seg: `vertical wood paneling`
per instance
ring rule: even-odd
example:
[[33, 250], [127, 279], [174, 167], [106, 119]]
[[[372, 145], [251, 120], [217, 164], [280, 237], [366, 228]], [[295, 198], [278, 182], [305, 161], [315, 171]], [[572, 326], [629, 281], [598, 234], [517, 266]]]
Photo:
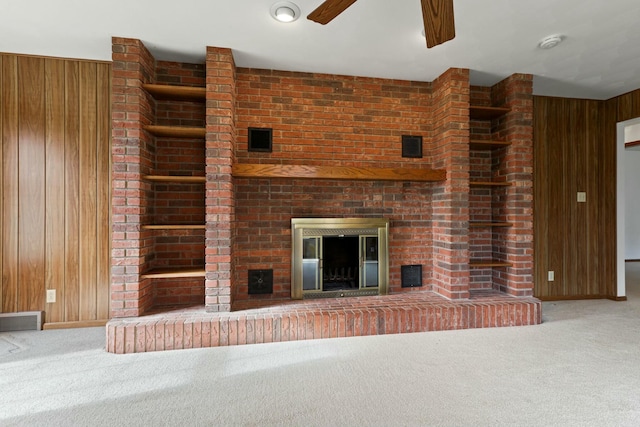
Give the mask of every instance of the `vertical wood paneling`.
[[105, 319], [109, 318], [110, 284], [111, 278], [110, 269], [111, 225], [110, 221], [111, 201], [111, 160], [111, 146], [103, 141], [110, 141], [111, 121], [111, 77], [109, 64], [97, 64], [97, 73], [96, 127], [97, 155], [97, 231], [96, 235], [97, 249], [96, 257], [97, 263], [97, 277], [96, 281], [97, 297], [97, 319]]
[[[0, 291], [0, 307], [3, 312], [44, 310], [46, 323], [101, 320], [109, 317], [110, 266], [110, 101], [111, 65], [107, 63], [0, 54], [0, 251], [0, 269], [2, 276]], [[56, 303], [45, 303], [46, 289], [56, 289]]]
[[18, 311], [38, 310], [44, 304], [45, 208], [45, 113], [44, 86], [44, 58], [20, 57], [18, 61], [19, 79], [19, 210], [19, 250], [20, 266]]
[[65, 174], [65, 128], [64, 65], [64, 61], [52, 59], [46, 59], [45, 66], [46, 121], [46, 201], [45, 226], [46, 230], [45, 275], [45, 281], [46, 289], [55, 289], [57, 303], [47, 304], [47, 322], [61, 322], [65, 320], [64, 313], [64, 304], [60, 303], [65, 300], [65, 212], [64, 208], [65, 192], [64, 178]]
[[18, 284], [19, 268], [18, 245], [18, 220], [19, 216], [18, 201], [18, 102], [18, 70], [16, 57], [5, 57], [2, 64], [3, 70], [0, 102], [2, 103], [2, 140], [3, 162], [2, 170], [3, 176], [3, 209], [2, 213], [3, 233], [2, 256], [2, 288], [3, 298], [2, 312], [14, 312], [18, 310]]
[[[575, 298], [611, 295], [608, 283], [615, 282], [615, 166], [615, 123], [610, 123], [605, 114], [605, 102], [574, 99], [536, 97], [534, 117], [535, 183], [535, 227], [534, 231], [535, 251], [535, 295], [544, 298]], [[587, 203], [577, 203], [577, 194], [580, 190], [587, 193]], [[555, 281], [550, 282], [546, 279], [549, 270], [555, 271]]]
[[80, 165], [79, 172], [79, 181], [82, 188], [80, 192], [80, 246], [79, 298], [80, 320], [91, 320], [96, 318], [97, 310], [97, 262], [96, 258], [97, 252], [96, 242], [97, 220], [96, 198], [97, 194], [96, 176], [97, 156], [96, 142], [97, 138], [96, 113], [96, 79], [97, 75], [95, 63], [83, 62], [79, 66], [80, 123], [79, 156]]
[[79, 267], [80, 263], [79, 254], [80, 249], [79, 244], [79, 195], [80, 191], [79, 170], [79, 127], [80, 121], [79, 116], [80, 112], [79, 101], [79, 64], [74, 62], [65, 62], [65, 69], [65, 249], [66, 256], [65, 267], [65, 321], [76, 321], [80, 320], [79, 291]]

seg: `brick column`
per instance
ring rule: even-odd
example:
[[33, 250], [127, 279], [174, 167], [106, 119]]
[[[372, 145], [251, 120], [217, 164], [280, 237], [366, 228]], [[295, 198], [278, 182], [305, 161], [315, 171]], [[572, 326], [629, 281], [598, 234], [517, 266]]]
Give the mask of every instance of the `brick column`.
[[140, 85], [150, 82], [153, 75], [154, 59], [139, 40], [120, 38], [112, 38], [112, 47], [113, 68], [112, 76], [112, 217], [113, 225], [112, 244], [111, 317], [139, 316], [152, 305], [152, 290], [148, 280], [141, 280], [140, 275], [144, 270], [152, 242], [149, 232], [141, 230], [140, 226], [146, 219], [149, 207], [147, 193], [151, 188], [141, 180], [142, 175], [150, 173], [152, 162], [152, 156], [149, 150], [154, 140], [142, 130], [142, 126], [150, 123], [153, 112], [148, 98]]
[[533, 79], [531, 75], [515, 74], [495, 85], [491, 90], [493, 106], [507, 106], [512, 110], [499, 121], [497, 130], [501, 138], [511, 143], [500, 163], [497, 180], [511, 182], [512, 186], [504, 188], [504, 192], [495, 194], [493, 204], [495, 209], [499, 209], [507, 222], [514, 223], [513, 227], [501, 229], [494, 234], [494, 245], [504, 252], [504, 259], [513, 265], [504, 271], [494, 271], [494, 284], [498, 285], [501, 291], [516, 296], [533, 296], [533, 94]]
[[447, 170], [447, 181], [435, 184], [432, 202], [433, 244], [433, 290], [441, 295], [453, 299], [469, 298], [469, 235], [468, 231], [469, 213], [469, 103], [470, 91], [468, 70], [450, 69], [433, 82], [433, 126], [434, 168]]
[[236, 83], [234, 60], [230, 49], [208, 47], [206, 58], [206, 81], [207, 85], [206, 100], [206, 215], [205, 262], [206, 277], [205, 284], [205, 304], [207, 312], [226, 312], [231, 310], [231, 295], [233, 263], [232, 251], [235, 232], [234, 228], [235, 216], [235, 198], [232, 175], [236, 135], [235, 120]]

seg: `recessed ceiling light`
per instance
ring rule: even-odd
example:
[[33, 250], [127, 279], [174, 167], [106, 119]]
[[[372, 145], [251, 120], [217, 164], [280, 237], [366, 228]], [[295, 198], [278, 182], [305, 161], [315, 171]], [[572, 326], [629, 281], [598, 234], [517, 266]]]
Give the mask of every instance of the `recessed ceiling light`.
[[270, 11], [271, 16], [276, 20], [280, 22], [287, 23], [292, 22], [298, 19], [300, 15], [300, 10], [298, 6], [291, 2], [286, 1], [282, 1], [276, 3], [271, 6]]
[[538, 43], [538, 47], [542, 49], [550, 49], [556, 46], [561, 43], [564, 39], [565, 37], [561, 35], [551, 35], [544, 38]]

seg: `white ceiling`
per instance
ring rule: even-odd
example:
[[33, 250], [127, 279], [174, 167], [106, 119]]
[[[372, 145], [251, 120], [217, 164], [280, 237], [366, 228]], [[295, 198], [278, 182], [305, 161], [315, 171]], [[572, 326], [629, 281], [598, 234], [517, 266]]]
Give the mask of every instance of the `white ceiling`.
[[[423, 27], [420, 0], [360, 0], [324, 27], [305, 18], [323, 0], [294, 0], [304, 16], [292, 23], [282, 25], [270, 17], [269, 10], [274, 0], [0, 0], [0, 52], [105, 60], [111, 60], [111, 36], [140, 38], [158, 59], [202, 63], [206, 46], [228, 47], [233, 50], [237, 66], [425, 81], [431, 81], [450, 67], [468, 68], [472, 70], [472, 84], [490, 85], [513, 73], [529, 73], [534, 75], [534, 93], [541, 95], [605, 99], [640, 88], [640, 0], [454, 0], [457, 35], [456, 39], [429, 50], [421, 33]], [[566, 40], [551, 51], [536, 48], [540, 39], [556, 33], [564, 35]]]

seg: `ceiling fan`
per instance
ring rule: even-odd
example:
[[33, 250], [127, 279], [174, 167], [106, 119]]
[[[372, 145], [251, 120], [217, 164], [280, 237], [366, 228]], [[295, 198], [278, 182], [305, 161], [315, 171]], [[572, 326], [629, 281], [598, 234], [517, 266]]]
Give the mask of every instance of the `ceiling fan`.
[[[421, 0], [425, 35], [428, 48], [436, 46], [454, 38], [455, 34], [453, 0]], [[321, 5], [308, 15], [308, 19], [324, 25], [328, 23], [352, 5], [357, 0], [326, 0]]]

